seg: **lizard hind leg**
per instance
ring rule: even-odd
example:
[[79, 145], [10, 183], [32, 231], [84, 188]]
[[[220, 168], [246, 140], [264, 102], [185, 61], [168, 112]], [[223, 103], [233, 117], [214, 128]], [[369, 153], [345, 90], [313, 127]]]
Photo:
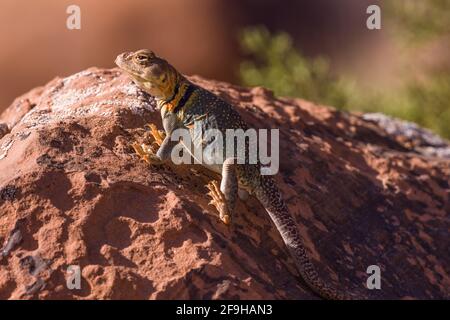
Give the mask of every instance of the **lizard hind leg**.
[[212, 199], [210, 202], [210, 204], [214, 205], [219, 212], [219, 216], [222, 221], [227, 225], [229, 225], [231, 221], [231, 215], [234, 210], [238, 194], [238, 185], [236, 173], [236, 168], [234, 163], [234, 159], [227, 159], [224, 163], [222, 169], [222, 178], [220, 188], [217, 181], [211, 181], [207, 186], [210, 191], [208, 193]]

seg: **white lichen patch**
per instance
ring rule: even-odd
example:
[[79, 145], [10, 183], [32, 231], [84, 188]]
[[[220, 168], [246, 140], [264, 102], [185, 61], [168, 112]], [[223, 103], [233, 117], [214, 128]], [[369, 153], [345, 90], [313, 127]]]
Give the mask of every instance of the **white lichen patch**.
[[[141, 116], [146, 112], [151, 112], [155, 111], [154, 103], [151, 97], [146, 94], [130, 81], [124, 84], [114, 85], [103, 77], [101, 72], [94, 72], [90, 70], [86, 70], [61, 80], [54, 85], [46, 89], [42, 95], [38, 105], [24, 116], [20, 122], [28, 128], [36, 129], [51, 123], [55, 123], [70, 119], [76, 119], [94, 116], [106, 117], [110, 117], [116, 114], [115, 109], [128, 109], [133, 114]], [[95, 76], [95, 79], [88, 79], [94, 84], [87, 86], [85, 82], [80, 84], [80, 88], [78, 90], [76, 81], [84, 77], [92, 77]], [[117, 75], [113, 74], [114, 79]], [[70, 88], [67, 84], [71, 84]]]
[[415, 151], [422, 154], [444, 158], [450, 158], [450, 148], [447, 141], [427, 129], [423, 128], [416, 124], [411, 122], [395, 118], [379, 113], [367, 113], [362, 116], [362, 118], [368, 121], [374, 122], [383, 129], [390, 135], [394, 137], [401, 136], [415, 142]]
[[9, 150], [12, 146], [14, 142], [14, 140], [10, 137], [6, 139], [3, 140], [5, 140], [0, 146], [0, 160], [1, 160], [7, 156]]
[[88, 77], [94, 74], [91, 70], [85, 70], [65, 78], [62, 81], [63, 85], [65, 86], [69, 84], [73, 81], [78, 79], [82, 77]]
[[[122, 111], [129, 110], [133, 115], [142, 116], [147, 112], [155, 112], [154, 100], [130, 81], [124, 83], [119, 81], [115, 85], [115, 80], [121, 73], [105, 73], [104, 71], [86, 70], [62, 79], [57, 79], [47, 86], [40, 96], [36, 106], [23, 116], [19, 123], [25, 128], [4, 138], [0, 146], [0, 160], [5, 158], [16, 139], [25, 140], [33, 131], [52, 124], [56, 124], [66, 120], [73, 120], [90, 117], [102, 117], [109, 118], [120, 115]], [[21, 101], [16, 107], [20, 106]]]
[[125, 95], [128, 97], [138, 97], [138, 99], [128, 99], [125, 101], [127, 106], [133, 114], [141, 116], [147, 111], [150, 112], [154, 112], [155, 110], [154, 104], [150, 103], [155, 101], [153, 100], [149, 101], [149, 96], [147, 95], [134, 84], [131, 82], [124, 86], [120, 86], [118, 89]]

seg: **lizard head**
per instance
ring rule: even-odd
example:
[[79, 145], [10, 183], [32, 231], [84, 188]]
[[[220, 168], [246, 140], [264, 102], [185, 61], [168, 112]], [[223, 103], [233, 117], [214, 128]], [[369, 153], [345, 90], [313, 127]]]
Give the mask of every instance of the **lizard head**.
[[166, 100], [173, 96], [177, 84], [180, 80], [182, 76], [176, 69], [165, 60], [157, 56], [151, 51], [147, 49], [143, 49], [135, 52], [125, 52], [117, 56], [115, 62], [118, 67], [130, 75], [134, 82], [145, 91], [159, 99]]

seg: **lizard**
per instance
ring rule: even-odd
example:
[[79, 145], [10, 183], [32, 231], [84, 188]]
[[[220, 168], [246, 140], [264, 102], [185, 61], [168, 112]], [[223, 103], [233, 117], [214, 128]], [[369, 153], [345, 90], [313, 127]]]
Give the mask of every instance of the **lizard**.
[[[147, 48], [133, 52], [125, 52], [117, 56], [115, 63], [123, 71], [143, 90], [155, 98], [161, 114], [164, 131], [158, 130], [154, 124], [150, 124], [151, 133], [160, 147], [155, 154], [148, 145], [135, 142], [132, 146], [137, 154], [149, 163], [170, 160], [172, 149], [182, 141], [172, 141], [171, 136], [175, 129], [183, 128], [190, 131], [193, 141], [204, 145], [215, 142], [210, 141], [195, 141], [195, 136], [192, 132], [192, 126], [194, 122], [204, 129], [216, 129], [225, 134], [226, 129], [242, 129], [246, 131], [249, 127], [232, 105], [211, 92], [191, 82], [168, 62]], [[313, 292], [326, 299], [349, 299], [350, 295], [333, 287], [321, 279], [309, 257], [295, 222], [272, 176], [260, 174], [260, 163], [253, 164], [246, 161], [240, 164], [235, 162], [236, 158], [219, 158], [216, 165], [206, 168], [222, 175], [220, 185], [214, 180], [207, 184], [211, 201], [219, 213], [219, 217], [225, 224], [229, 225], [238, 198], [245, 199], [249, 194], [254, 195], [265, 208], [281, 236], [295, 263], [299, 274]], [[248, 140], [244, 146], [248, 150]]]

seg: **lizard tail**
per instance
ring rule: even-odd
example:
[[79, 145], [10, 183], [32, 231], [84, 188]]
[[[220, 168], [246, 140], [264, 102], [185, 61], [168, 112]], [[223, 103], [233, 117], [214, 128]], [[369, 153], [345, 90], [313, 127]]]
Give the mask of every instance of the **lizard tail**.
[[258, 187], [254, 189], [254, 194], [265, 208], [281, 235], [283, 240], [294, 260], [298, 270], [302, 278], [313, 291], [325, 299], [342, 300], [351, 299], [350, 296], [337, 290], [333, 287], [321, 280], [314, 266], [310, 260], [307, 253], [293, 217], [290, 214], [280, 192], [273, 179], [269, 176], [261, 176], [261, 182]]

